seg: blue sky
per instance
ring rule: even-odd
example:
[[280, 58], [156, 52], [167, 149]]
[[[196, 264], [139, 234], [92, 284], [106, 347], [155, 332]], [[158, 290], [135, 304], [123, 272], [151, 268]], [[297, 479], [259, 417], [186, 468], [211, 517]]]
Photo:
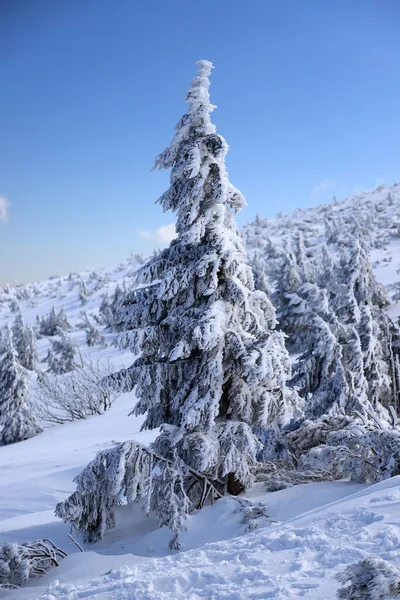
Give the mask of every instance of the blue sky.
[[75, 270], [112, 265], [132, 252], [147, 252], [167, 239], [172, 216], [153, 203], [168, 185], [168, 172], [151, 172], [154, 157], [171, 141], [174, 125], [185, 109], [183, 99], [191, 78], [196, 74], [195, 60], [204, 58], [215, 62], [210, 98], [219, 107], [212, 115], [219, 131], [231, 146], [227, 161], [231, 181], [245, 194], [249, 206], [239, 216], [240, 225], [254, 217], [257, 212], [264, 216], [330, 201], [334, 194], [341, 198], [357, 191], [400, 180], [399, 153], [400, 131], [400, 0], [189, 0], [1, 0], [0, 5], [0, 237], [0, 281], [30, 281]]

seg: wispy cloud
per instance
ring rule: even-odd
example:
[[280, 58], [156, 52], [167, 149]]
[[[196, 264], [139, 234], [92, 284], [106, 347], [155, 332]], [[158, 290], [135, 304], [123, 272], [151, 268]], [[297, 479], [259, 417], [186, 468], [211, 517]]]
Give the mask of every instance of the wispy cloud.
[[140, 236], [144, 239], [149, 240], [155, 242], [159, 244], [165, 245], [171, 242], [176, 236], [176, 231], [174, 222], [169, 224], [162, 226], [155, 230], [151, 231], [140, 231]]
[[0, 221], [4, 223], [8, 222], [8, 216], [9, 202], [7, 198], [3, 196], [0, 196]]

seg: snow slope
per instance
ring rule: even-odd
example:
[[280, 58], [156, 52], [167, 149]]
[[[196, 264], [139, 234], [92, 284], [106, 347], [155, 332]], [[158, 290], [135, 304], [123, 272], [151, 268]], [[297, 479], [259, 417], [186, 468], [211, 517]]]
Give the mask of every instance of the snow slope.
[[[390, 310], [396, 317], [400, 312], [399, 300], [400, 294], [400, 182], [391, 186], [383, 185], [372, 191], [364, 192], [341, 201], [335, 200], [330, 204], [296, 210], [286, 216], [279, 212], [274, 219], [259, 219], [246, 225], [243, 232], [250, 253], [257, 249], [263, 252], [269, 239], [276, 246], [281, 246], [284, 240], [290, 240], [298, 231], [302, 232], [308, 255], [315, 256], [323, 243], [331, 244], [330, 234], [336, 226], [337, 232], [333, 234], [336, 239], [346, 239], [346, 233], [352, 231], [357, 227], [367, 242], [371, 252], [371, 260], [378, 280], [386, 287], [389, 297], [396, 306]], [[336, 247], [332, 244], [331, 251]]]
[[145, 443], [151, 441], [152, 432], [139, 433], [140, 419], [126, 417], [133, 399], [126, 395], [117, 400], [111, 412], [82, 421], [50, 428], [36, 438], [0, 449], [1, 480], [0, 501], [0, 543], [48, 537], [70, 554], [57, 568], [33, 585], [19, 591], [5, 593], [3, 598], [34, 599], [38, 598], [74, 600], [80, 598], [117, 599], [218, 598], [293, 598], [334, 599], [337, 586], [333, 576], [341, 567], [373, 553], [400, 566], [400, 532], [399, 527], [400, 477], [371, 486], [343, 482], [315, 483], [267, 494], [263, 493], [261, 484], [252, 491], [251, 500], [266, 502], [271, 520], [261, 521], [259, 529], [247, 533], [237, 500], [226, 498], [190, 517], [187, 531], [182, 536], [182, 552], [171, 555], [168, 547], [170, 532], [145, 517], [134, 507], [120, 507], [116, 528], [108, 533], [102, 542], [93, 546], [86, 545], [84, 555], [67, 537], [68, 527], [53, 516], [54, 505], [74, 489], [72, 479], [97, 451], [118, 441], [134, 438]]
[[[173, 554], [169, 549], [170, 532], [142, 514], [137, 506], [118, 508], [116, 526], [96, 546], [85, 545], [83, 555], [67, 535], [70, 528], [54, 516], [54, 507], [75, 489], [73, 479], [100, 450], [131, 438], [148, 444], [157, 432], [140, 432], [142, 418], [127, 417], [135, 402], [131, 393], [117, 398], [111, 410], [102, 415], [63, 425], [47, 426], [42, 434], [25, 442], [0, 448], [0, 545], [8, 541], [20, 542], [47, 537], [68, 552], [68, 557], [44, 577], [21, 590], [3, 593], [3, 598], [17, 600], [94, 598], [98, 600], [208, 599], [300, 598], [326, 600], [335, 598], [338, 585], [334, 575], [345, 566], [370, 554], [377, 555], [400, 567], [400, 477], [371, 486], [345, 482], [315, 483], [266, 494], [260, 483], [248, 494], [253, 501], [266, 503], [270, 519], [260, 519], [256, 530], [248, 531], [237, 499], [226, 498], [190, 517], [187, 531], [181, 535], [182, 552]], [[50, 279], [44, 282], [0, 290], [0, 326], [13, 321], [13, 301], [17, 298], [26, 322], [34, 324], [37, 315], [47, 315], [54, 304], [57, 311], [64, 307], [72, 327], [70, 334], [84, 355], [110, 360], [116, 369], [131, 363], [133, 357], [111, 346], [87, 348], [82, 330], [76, 327], [85, 310], [91, 318], [97, 313], [104, 294], [112, 295], [117, 285], [129, 287], [130, 275], [139, 262], [132, 258], [114, 270], [92, 272]], [[343, 217], [343, 228], [350, 226], [354, 213], [363, 222], [370, 238], [376, 274], [391, 294], [395, 294], [400, 264], [400, 185], [382, 188], [330, 206], [304, 210], [266, 222], [269, 237], [278, 243], [298, 227], [305, 231], [310, 244], [318, 247], [325, 239], [324, 221], [326, 214], [337, 213]], [[88, 302], [83, 306], [79, 298], [82, 280], [88, 289]], [[40, 343], [40, 357], [45, 358], [49, 343], [44, 338]], [[399, 303], [394, 303], [389, 309], [394, 317], [399, 313]], [[114, 334], [106, 334], [110, 345]]]
[[[336, 500], [324, 506], [296, 516], [281, 524], [269, 526], [232, 540], [210, 543], [200, 548], [160, 559], [141, 559], [125, 556], [126, 565], [95, 578], [73, 584], [55, 580], [40, 598], [44, 600], [90, 598], [105, 600], [128, 598], [133, 600], [214, 599], [272, 599], [302, 598], [328, 600], [335, 597], [337, 585], [333, 575], [347, 564], [375, 553], [399, 566], [400, 560], [400, 538], [398, 526], [398, 515], [400, 498], [399, 477], [349, 495], [346, 499]], [[275, 493], [275, 499], [271, 501], [271, 513], [280, 500], [292, 503], [302, 502], [302, 497], [318, 492], [318, 487], [302, 486], [297, 488]], [[343, 484], [329, 484], [333, 499], [338, 491], [334, 488]], [[234, 500], [225, 500], [226, 505]], [[215, 512], [221, 508], [215, 505]], [[351, 485], [346, 490], [351, 493]], [[90, 556], [88, 562], [94, 559]]]

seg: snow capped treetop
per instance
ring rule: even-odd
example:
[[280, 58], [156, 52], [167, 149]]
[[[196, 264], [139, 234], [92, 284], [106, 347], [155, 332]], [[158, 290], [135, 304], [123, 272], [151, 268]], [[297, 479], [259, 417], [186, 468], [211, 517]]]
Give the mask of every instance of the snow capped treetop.
[[[177, 213], [176, 231], [189, 243], [196, 243], [204, 234], [206, 224], [213, 220], [216, 226], [221, 225], [227, 218], [224, 207], [229, 206], [237, 212], [246, 204], [242, 194], [229, 182], [225, 164], [225, 157], [229, 147], [223, 137], [216, 133], [216, 127], [211, 123], [210, 114], [216, 107], [209, 102], [209, 77], [212, 67], [210, 62], [203, 60], [198, 62], [199, 74], [193, 80], [186, 97], [189, 107], [188, 112], [183, 116], [175, 127], [176, 133], [169, 147], [156, 158], [154, 169], [172, 168], [170, 179], [171, 187], [156, 201], [162, 206], [164, 211], [171, 210]], [[204, 185], [208, 188], [207, 205], [204, 204]]]
[[[211, 104], [208, 91], [210, 83], [209, 78], [211, 72], [214, 67], [212, 62], [203, 59], [196, 62], [199, 66], [198, 71], [198, 77], [193, 78], [193, 82], [186, 96], [186, 101], [190, 103], [190, 112], [194, 112], [203, 107], [203, 106], [207, 108], [209, 114], [216, 107]], [[214, 131], [215, 131], [215, 126], [210, 124]]]
[[173, 166], [180, 152], [180, 147], [182, 142], [190, 137], [191, 129], [196, 128], [196, 132], [205, 135], [216, 134], [216, 127], [211, 123], [210, 114], [216, 107], [210, 103], [209, 88], [210, 84], [209, 77], [213, 66], [211, 62], [205, 60], [201, 60], [197, 63], [199, 66], [199, 72], [197, 77], [193, 78], [192, 83], [187, 93], [185, 100], [189, 105], [188, 111], [179, 121], [175, 127], [176, 133], [169, 147], [157, 156], [155, 161], [154, 170], [169, 168]]

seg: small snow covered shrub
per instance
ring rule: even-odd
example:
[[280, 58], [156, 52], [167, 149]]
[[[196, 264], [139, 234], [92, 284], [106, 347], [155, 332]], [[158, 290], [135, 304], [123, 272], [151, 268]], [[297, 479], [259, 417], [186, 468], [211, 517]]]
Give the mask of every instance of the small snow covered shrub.
[[64, 331], [59, 328], [57, 329], [58, 339], [51, 340], [51, 347], [46, 358], [50, 371], [55, 374], [58, 375], [70, 372], [80, 366], [76, 358], [78, 351], [78, 347]]
[[[271, 440], [276, 443], [269, 446], [269, 453], [261, 453], [262, 464], [258, 463], [253, 469], [257, 482], [264, 482], [267, 490], [272, 491], [310, 481], [324, 481], [348, 478], [354, 481], [369, 483], [377, 482], [400, 474], [400, 427], [388, 426], [372, 419], [368, 421], [359, 414], [352, 417], [345, 415], [325, 415], [315, 420], [306, 419], [292, 431], [281, 431], [279, 438]], [[279, 445], [279, 453], [272, 451]], [[268, 439], [264, 448], [268, 446]]]
[[86, 342], [89, 347], [96, 346], [94, 345], [106, 346], [105, 338], [100, 333], [96, 327], [91, 323], [89, 323], [87, 328], [86, 331]]
[[87, 359], [83, 367], [62, 375], [53, 375], [49, 373], [41, 373], [38, 377], [37, 395], [38, 403], [37, 411], [40, 417], [46, 421], [59, 424], [86, 418], [90, 415], [99, 414], [109, 409], [119, 393], [104, 384], [103, 378], [112, 371], [110, 364], [106, 362], [106, 364]]
[[386, 600], [400, 597], [400, 571], [396, 568], [386, 561], [375, 557], [371, 557], [349, 566], [341, 573], [337, 577], [338, 581], [346, 585], [338, 590], [338, 598], [341, 600]]
[[0, 547], [0, 589], [11, 589], [18, 588], [24, 585], [31, 579], [37, 578], [43, 575], [53, 567], [59, 565], [59, 560], [65, 557], [66, 553], [62, 550], [58, 548], [49, 540], [44, 539], [33, 542], [29, 542], [21, 544], [13, 543], [7, 543]]
[[15, 298], [13, 299], [12, 299], [9, 305], [10, 310], [14, 313], [18, 312], [19, 308], [19, 306], [18, 302]]
[[[85, 330], [86, 334], [86, 342], [89, 347], [92, 347], [98, 345], [106, 348], [107, 344], [103, 334], [102, 336], [97, 328], [90, 319], [87, 313], [83, 311], [82, 316], [82, 321], [76, 324], [76, 328]], [[92, 317], [96, 322], [96, 315]]]
[[104, 326], [111, 331], [121, 331], [121, 323], [119, 322], [118, 309], [120, 301], [126, 296], [126, 290], [122, 289], [118, 283], [111, 298], [106, 294], [104, 295], [99, 309], [99, 313], [96, 319], [98, 323]]
[[64, 310], [61, 310], [56, 314], [54, 306], [53, 306], [49, 314], [45, 317], [41, 317], [38, 321], [38, 334], [48, 336], [53, 336], [57, 334], [59, 329], [66, 331], [72, 328], [67, 319], [67, 316]]

